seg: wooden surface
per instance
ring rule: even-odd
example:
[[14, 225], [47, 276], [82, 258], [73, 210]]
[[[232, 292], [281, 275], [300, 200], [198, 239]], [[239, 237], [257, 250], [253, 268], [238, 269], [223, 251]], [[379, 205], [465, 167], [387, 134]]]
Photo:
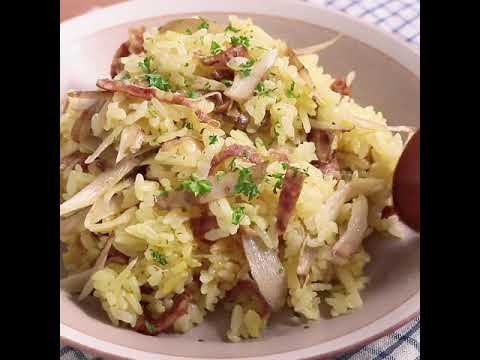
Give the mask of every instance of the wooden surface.
[[103, 7], [111, 5], [125, 1], [126, 0], [60, 0], [60, 22], [85, 13], [97, 7]]

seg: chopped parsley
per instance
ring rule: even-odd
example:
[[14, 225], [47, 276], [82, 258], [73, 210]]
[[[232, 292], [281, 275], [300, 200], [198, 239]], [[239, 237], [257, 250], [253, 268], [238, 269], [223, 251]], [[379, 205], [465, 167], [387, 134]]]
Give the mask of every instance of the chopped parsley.
[[151, 64], [152, 58], [150, 57], [145, 57], [145, 59], [141, 62], [138, 63], [138, 65], [143, 72], [149, 74], [147, 73], [151, 73]]
[[240, 29], [235, 28], [230, 24], [225, 28], [225, 32], [230, 31], [236, 33], [240, 31]]
[[289, 165], [287, 165], [289, 164], [285, 162], [281, 164], [281, 165], [283, 169], [283, 170], [287, 170]]
[[131, 78], [130, 74], [129, 73], [125, 73], [122, 77], [121, 80], [127, 80]]
[[295, 98], [297, 97], [294, 92], [295, 86], [295, 82], [292, 82], [289, 88], [288, 90], [287, 88], [287, 97], [291, 98]]
[[163, 77], [159, 74], [153, 72], [151, 67], [152, 63], [152, 57], [146, 57], [143, 61], [138, 63], [138, 65], [145, 74], [145, 78], [149, 81], [149, 86], [157, 88], [164, 91], [170, 91], [171, 87], [169, 81]]
[[148, 107], [148, 111], [147, 109], [149, 116], [150, 114], [150, 117], [154, 118], [159, 117], [159, 115], [157, 111], [152, 104], [149, 104]]
[[267, 89], [265, 86], [264, 82], [260, 82], [257, 86], [255, 90], [257, 95], [264, 96], [268, 96], [271, 92], [275, 90], [276, 89]]
[[277, 138], [278, 138], [280, 134], [279, 129], [282, 126], [280, 125], [282, 124], [278, 123], [273, 127], [274, 137]]
[[228, 87], [229, 87], [233, 85], [233, 81], [231, 80], [226, 79], [222, 80], [222, 83]]
[[250, 46], [250, 39], [247, 37], [242, 35], [242, 36], [237, 37], [235, 36], [231, 37], [230, 41], [233, 47], [234, 46], [241, 45], [247, 48]]
[[202, 22], [198, 27], [198, 29], [207, 29], [208, 31], [209, 27], [209, 23], [206, 20], [201, 18]]
[[193, 129], [193, 125], [191, 123], [187, 122], [185, 126], [186, 128], [192, 130]]
[[249, 200], [259, 195], [259, 190], [251, 172], [250, 168], [242, 168], [239, 172], [239, 178], [237, 183], [234, 189], [235, 193], [240, 194], [244, 194], [242, 195], [248, 196]]
[[244, 78], [250, 75], [252, 70], [252, 67], [255, 62], [254, 60], [250, 59], [245, 63], [240, 65], [240, 72]]
[[212, 185], [210, 181], [205, 179], [198, 180], [198, 179], [193, 178], [190, 180], [186, 180], [181, 183], [180, 188], [182, 190], [189, 190], [196, 196], [210, 192], [212, 189]]
[[149, 333], [155, 333], [156, 331], [156, 326], [149, 322], [150, 321], [145, 320], [145, 324], [146, 328]]
[[301, 169], [297, 167], [292, 167], [293, 171], [294, 169], [294, 174], [296, 177], [298, 173], [301, 172], [306, 176], [309, 176], [307, 169]]
[[200, 96], [200, 95], [201, 94], [196, 91], [190, 89], [190, 90], [187, 91], [187, 97], [190, 98], [196, 98]]
[[270, 175], [267, 175], [272, 178], [276, 179], [276, 181], [273, 188], [273, 192], [276, 194], [278, 190], [282, 188], [285, 174], [279, 173], [274, 173]]
[[169, 81], [158, 74], [153, 73], [151, 74], [147, 74], [146, 76], [150, 84], [150, 86], [152, 86], [164, 91], [170, 91], [171, 87]]
[[241, 221], [245, 215], [245, 208], [243, 207], [237, 207], [233, 209], [232, 218], [232, 224], [237, 225], [239, 225]]
[[160, 192], [159, 196], [162, 197], [167, 197], [168, 195], [168, 191], [164, 190]]
[[216, 41], [212, 41], [210, 51], [212, 55], [217, 55], [221, 53], [222, 52], [222, 48], [221, 47]]
[[237, 157], [234, 157], [230, 163], [228, 167], [230, 171], [236, 171], [237, 169], [236, 163]]
[[151, 250], [151, 255], [154, 260], [161, 265], [164, 266], [168, 264], [166, 257], [158, 251], [154, 250]]
[[218, 171], [216, 174], [216, 181], [219, 182], [221, 181], [226, 174], [226, 172], [224, 171]]
[[192, 35], [192, 31], [190, 29], [186, 29], [185, 32], [187, 35]]
[[210, 145], [218, 143], [218, 136], [216, 135], [210, 135], [209, 138], [209, 143]]

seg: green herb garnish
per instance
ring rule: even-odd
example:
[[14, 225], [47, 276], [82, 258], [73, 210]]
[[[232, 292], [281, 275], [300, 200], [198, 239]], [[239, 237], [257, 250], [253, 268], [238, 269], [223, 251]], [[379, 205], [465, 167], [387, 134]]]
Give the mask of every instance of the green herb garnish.
[[221, 47], [216, 41], [212, 41], [210, 51], [212, 55], [217, 55], [221, 53], [222, 52], [222, 48]]
[[295, 82], [292, 82], [289, 88], [288, 90], [287, 88], [287, 97], [291, 98], [295, 98], [297, 97], [294, 92], [295, 86]]
[[210, 181], [205, 179], [200, 180], [192, 178], [191, 180], [186, 180], [181, 183], [180, 188], [182, 190], [189, 190], [196, 196], [210, 192], [212, 189], [212, 185]]
[[245, 208], [243, 207], [237, 207], [233, 209], [232, 218], [232, 224], [237, 225], [239, 225], [242, 219], [245, 215]]
[[209, 143], [210, 145], [218, 143], [218, 136], [216, 135], [210, 135], [209, 138]]
[[255, 92], [256, 90], [256, 94], [262, 96], [268, 96], [273, 91], [277, 89], [267, 89], [265, 86], [264, 82], [260, 82], [257, 86]]
[[122, 77], [121, 80], [127, 80], [131, 78], [130, 74], [129, 73], [125, 73]]
[[272, 178], [276, 179], [276, 181], [273, 188], [273, 192], [276, 194], [278, 190], [282, 188], [285, 174], [279, 173], [274, 173], [270, 175], [267, 175]]
[[236, 33], [240, 31], [240, 29], [235, 28], [230, 24], [225, 28], [225, 32], [230, 31]]
[[216, 181], [219, 182], [221, 181], [226, 174], [226, 172], [224, 171], [218, 171], [216, 174]]
[[150, 86], [152, 86], [164, 91], [170, 91], [171, 87], [169, 81], [158, 74], [153, 73], [151, 74], [147, 74], [146, 77], [148, 79]]
[[192, 31], [190, 29], [186, 29], [185, 32], [187, 35], [192, 35]]
[[190, 90], [187, 91], [187, 97], [190, 98], [196, 98], [200, 96], [200, 95], [201, 94], [196, 91], [190, 89]]
[[230, 41], [233, 47], [234, 46], [241, 45], [247, 48], [250, 46], [250, 40], [248, 37], [244, 36], [240, 36], [238, 37], [234, 36], [232, 37], [231, 37]]
[[221, 81], [222, 83], [228, 87], [232, 86], [233, 85], [233, 81], [231, 80], [225, 79]]
[[229, 170], [231, 171], [235, 171], [237, 170], [236, 163], [235, 163], [237, 159], [237, 157], [234, 157], [230, 163], [228, 167]]
[[168, 264], [166, 257], [158, 251], [154, 250], [151, 250], [151, 255], [154, 260], [161, 265], [164, 266]]
[[202, 22], [199, 26], [198, 29], [207, 29], [208, 31], [209, 27], [209, 24], [205, 19], [201, 18]]
[[148, 106], [148, 110], [147, 110], [150, 117], [155, 118], [155, 117], [159, 117], [159, 115], [157, 111], [152, 104], [149, 104]]
[[249, 200], [260, 194], [259, 190], [251, 172], [250, 168], [242, 168], [239, 172], [239, 178], [237, 183], [234, 189], [235, 193], [239, 193], [248, 196]]
[[141, 62], [138, 63], [138, 65], [143, 72], [147, 74], [150, 73], [151, 73], [151, 64], [152, 58], [150, 57], [145, 57], [145, 59]]
[[187, 122], [185, 126], [186, 128], [192, 130], [193, 129], [193, 125], [191, 123]]
[[171, 87], [169, 81], [163, 77], [159, 74], [153, 72], [151, 67], [152, 63], [152, 57], [146, 57], [143, 61], [138, 63], [138, 65], [145, 74], [145, 78], [149, 81], [149, 86], [157, 88], [164, 91], [170, 91]]
[[150, 321], [145, 320], [145, 324], [146, 328], [149, 333], [156, 333], [157, 329], [156, 330], [156, 326], [149, 322]]
[[252, 67], [255, 62], [254, 60], [249, 60], [245, 63], [240, 65], [240, 72], [244, 78], [250, 75], [252, 70]]
[[278, 123], [273, 127], [274, 137], [274, 138], [278, 138], [280, 134], [279, 131], [279, 127], [280, 129], [281, 125], [282, 124]]
[[303, 173], [305, 176], [309, 176], [308, 171], [305, 169], [301, 169], [297, 167], [291, 167], [294, 171], [294, 175], [297, 176], [299, 172]]

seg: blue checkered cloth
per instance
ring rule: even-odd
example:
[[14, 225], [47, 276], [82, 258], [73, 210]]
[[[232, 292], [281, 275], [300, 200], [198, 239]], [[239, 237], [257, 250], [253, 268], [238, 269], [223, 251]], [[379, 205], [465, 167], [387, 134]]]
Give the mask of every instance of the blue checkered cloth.
[[[420, 0], [302, 0], [309, 3], [328, 7], [360, 18], [398, 36], [414, 46], [420, 47]], [[420, 360], [420, 319], [417, 318], [395, 332], [369, 344], [352, 353], [345, 354], [335, 359], [336, 360]], [[101, 358], [89, 355], [71, 347], [60, 344], [60, 360], [100, 360]]]

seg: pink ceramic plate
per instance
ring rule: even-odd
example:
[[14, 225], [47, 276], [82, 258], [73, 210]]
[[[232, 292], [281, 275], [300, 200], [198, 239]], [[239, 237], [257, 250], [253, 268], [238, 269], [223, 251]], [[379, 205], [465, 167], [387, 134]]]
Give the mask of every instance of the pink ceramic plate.
[[[419, 54], [403, 42], [375, 28], [339, 13], [301, 3], [274, 0], [248, 1], [212, 0], [202, 2], [194, 0], [170, 1], [144, 0], [124, 3], [70, 20], [61, 25], [61, 94], [72, 88], [92, 89], [97, 78], [108, 76], [111, 58], [115, 50], [127, 37], [127, 29], [133, 25], [158, 26], [171, 19], [199, 15], [223, 22], [228, 14], [248, 16], [274, 36], [285, 39], [293, 47], [300, 47], [324, 41], [338, 31], [346, 35], [334, 46], [320, 54], [320, 62], [328, 72], [335, 76], [345, 75], [349, 70], [356, 70], [357, 76], [354, 86], [354, 96], [363, 105], [372, 105], [382, 111], [391, 124], [416, 126], [420, 125], [419, 100]], [[366, 246], [374, 259], [367, 269], [372, 281], [363, 293], [364, 305], [362, 309], [351, 314], [333, 319], [325, 319], [310, 323], [308, 328], [293, 325], [285, 314], [275, 316], [263, 339], [235, 344], [224, 342], [223, 335], [228, 325], [228, 317], [221, 313], [211, 314], [203, 324], [185, 335], [165, 335], [151, 337], [111, 326], [95, 301], [79, 305], [64, 292], [60, 292], [60, 307], [61, 315], [60, 334], [63, 342], [110, 358], [146, 359], [197, 358], [222, 359], [244, 358], [255, 359], [301, 359], [326, 357], [350, 350], [394, 330], [419, 314], [420, 245], [418, 237], [414, 236], [406, 240], [375, 236], [368, 240]]]

